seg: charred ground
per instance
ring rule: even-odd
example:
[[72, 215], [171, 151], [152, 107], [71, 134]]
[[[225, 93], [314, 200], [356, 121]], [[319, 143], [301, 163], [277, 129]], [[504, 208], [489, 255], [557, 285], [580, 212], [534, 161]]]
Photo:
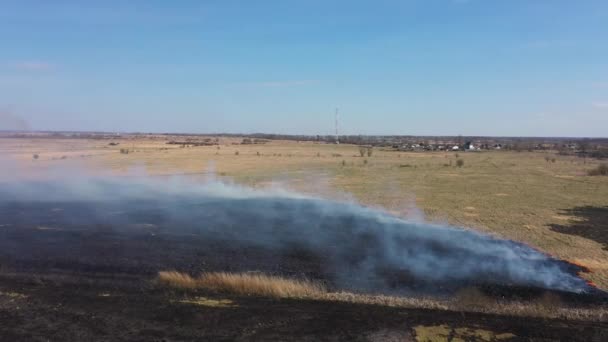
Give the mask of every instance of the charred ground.
[[[242, 340], [411, 340], [432, 334], [440, 340], [445, 337], [484, 341], [541, 339], [545, 340], [600, 341], [606, 338], [608, 327], [605, 323], [492, 315], [451, 311], [396, 308], [343, 302], [284, 299], [278, 300], [250, 297], [238, 297], [201, 290], [187, 293], [160, 288], [152, 281], [159, 270], [174, 269], [193, 274], [208, 271], [248, 272], [253, 270], [290, 277], [315, 279], [337, 289], [335, 270], [327, 267], [326, 259], [332, 252], [325, 254], [298, 244], [287, 244], [281, 248], [239, 243], [230, 233], [201, 234], [188, 221], [178, 230], [173, 226], [176, 222], [159, 213], [157, 201], [124, 202], [116, 200], [102, 203], [63, 201], [4, 201], [0, 207], [0, 314], [3, 324], [0, 331], [3, 340], [127, 340], [131, 341]], [[411, 291], [432, 289], [434, 294], [447, 295], [472, 285], [491, 298], [511, 298], [521, 300], [533, 300], [547, 293], [547, 289], [489, 281], [424, 281], [401, 270], [387, 267], [377, 272], [396, 294], [404, 287]], [[597, 306], [606, 300], [602, 293], [592, 291], [582, 294], [552, 291], [566, 303], [579, 306]], [[574, 275], [583, 269], [563, 262], [562, 269]], [[364, 250], [374, 237], [363, 235], [357, 246]], [[193, 204], [183, 203], [183, 210], [193, 210]], [[115, 215], [113, 220], [103, 220], [108, 215]], [[351, 261], [355, 265], [358, 260], [354, 255]]]

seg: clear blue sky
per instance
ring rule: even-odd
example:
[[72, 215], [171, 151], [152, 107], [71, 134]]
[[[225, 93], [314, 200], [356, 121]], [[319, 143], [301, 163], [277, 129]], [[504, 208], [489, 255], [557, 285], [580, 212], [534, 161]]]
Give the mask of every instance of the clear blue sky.
[[131, 1], [0, 0], [0, 129], [23, 127], [39, 130], [82, 130], [184, 132], [259, 132], [327, 134], [333, 131], [333, 108], [340, 107], [341, 131], [346, 134], [480, 135], [537, 136], [608, 136], [608, 0], [379, 0], [375, 1], [287, 0]]

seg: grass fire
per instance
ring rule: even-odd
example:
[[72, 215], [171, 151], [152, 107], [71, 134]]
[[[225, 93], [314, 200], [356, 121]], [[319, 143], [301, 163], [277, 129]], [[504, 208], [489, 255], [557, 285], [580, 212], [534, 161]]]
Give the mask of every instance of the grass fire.
[[[536, 230], [547, 217], [561, 223], [559, 230], [571, 219], [575, 229], [593, 228], [594, 240], [603, 220], [576, 219], [577, 211], [537, 211], [533, 217], [537, 221], [521, 220], [512, 204], [519, 201], [522, 213], [530, 203], [510, 190], [475, 183], [480, 177], [457, 178], [483, 164], [483, 155], [466, 155], [466, 166], [447, 171], [410, 160], [411, 168], [400, 168], [405, 156], [376, 150], [365, 165], [352, 145], [324, 146], [324, 153], [317, 153], [318, 144], [299, 145], [292, 156], [276, 141], [260, 146], [238, 145], [238, 157], [223, 143], [220, 151], [213, 145], [208, 151], [176, 147], [145, 150], [147, 144], [130, 144], [129, 158], [152, 156], [144, 168], [129, 170], [117, 149], [108, 160], [91, 158], [94, 170], [42, 152], [40, 158], [23, 162], [4, 161], [0, 176], [0, 314], [7, 323], [0, 329], [0, 336], [22, 336], [24, 322], [42, 336], [52, 335], [61, 340], [96, 340], [102, 334], [116, 340], [172, 338], [177, 340], [230, 339], [246, 336], [273, 340], [277, 331], [283, 336], [338, 336], [343, 339], [379, 340], [397, 331], [424, 342], [427, 327], [468, 340], [517, 340], [521, 336], [536, 336], [586, 341], [602, 333], [608, 315], [603, 262], [595, 256], [591, 240], [580, 246], [547, 228], [542, 239]], [[308, 171], [299, 183], [264, 169], [259, 178], [247, 179], [238, 169], [267, 167], [264, 158], [285, 162], [285, 167], [334, 163], [332, 154], [348, 159], [350, 150], [358, 163], [337, 163], [335, 180]], [[392, 173], [409, 177], [435, 177], [425, 187], [440, 186], [409, 201], [411, 190], [399, 192], [403, 184], [373, 192], [370, 184], [390, 181]], [[208, 152], [208, 157], [220, 159], [206, 170], [171, 171], [166, 165], [157, 170], [153, 163], [167, 155], [184, 159], [162, 161], [176, 166]], [[444, 207], [442, 196], [462, 193], [462, 181], [477, 185], [467, 190], [488, 193], [462, 197], [461, 210], [447, 211], [458, 220], [439, 218], [433, 208]], [[516, 162], [518, 155], [491, 153], [503, 163]], [[480, 196], [501, 210], [491, 211], [475, 198]], [[539, 167], [532, 160], [522, 170]], [[503, 172], [490, 165], [483, 172]], [[52, 328], [60, 321], [70, 329]], [[364, 178], [364, 172], [373, 173], [378, 179]], [[588, 182], [601, 183], [604, 178], [590, 178]], [[491, 224], [507, 227], [503, 232]], [[491, 230], [479, 226], [488, 222]], [[599, 280], [598, 288], [590, 280]]]
[[[418, 293], [431, 294], [450, 293], [463, 287], [481, 285], [524, 286], [579, 293], [594, 290], [576, 274], [583, 269], [574, 264], [554, 259], [525, 245], [454, 227], [411, 222], [352, 203], [342, 203], [280, 191], [255, 190], [212, 181], [199, 185], [150, 179], [137, 181], [112, 178], [14, 184], [0, 186], [2, 220], [11, 228], [3, 230], [4, 238], [0, 244], [8, 258], [17, 262], [30, 259], [33, 252], [53, 268], [79, 267], [91, 270], [128, 267], [143, 273], [169, 269], [200, 272], [234, 270], [245, 272], [262, 271], [273, 274], [302, 274], [312, 279], [324, 281], [330, 288], [369, 293], [396, 294]], [[117, 249], [99, 259], [112, 241], [121, 241]], [[201, 250], [214, 253], [204, 258], [197, 254]], [[120, 261], [127, 258], [132, 261], [125, 265]], [[164, 245], [162, 249], [152, 250], [158, 244]]]

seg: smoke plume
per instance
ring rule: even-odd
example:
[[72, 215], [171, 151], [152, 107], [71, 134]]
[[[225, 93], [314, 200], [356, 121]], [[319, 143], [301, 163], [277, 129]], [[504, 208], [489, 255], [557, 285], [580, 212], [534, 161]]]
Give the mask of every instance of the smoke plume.
[[[521, 244], [454, 227], [407, 221], [354, 203], [342, 203], [276, 190], [256, 190], [211, 180], [201, 185], [178, 179], [104, 178], [0, 184], [0, 245], [6, 258], [24, 263], [28, 260], [55, 260], [54, 268], [68, 262], [91, 265], [123, 263], [134, 269], [149, 269], [151, 273], [167, 267], [182, 268], [192, 267], [199, 271], [218, 269], [297, 273], [326, 280], [334, 287], [366, 291], [406, 291], [485, 283], [528, 286], [574, 292], [586, 292], [589, 286], [562, 262]], [[212, 255], [222, 255], [221, 261], [214, 262]], [[24, 238], [23, 231], [39, 233]]]
[[30, 126], [26, 120], [19, 116], [14, 114], [9, 111], [5, 109], [0, 108], [0, 131], [25, 131], [30, 129]]

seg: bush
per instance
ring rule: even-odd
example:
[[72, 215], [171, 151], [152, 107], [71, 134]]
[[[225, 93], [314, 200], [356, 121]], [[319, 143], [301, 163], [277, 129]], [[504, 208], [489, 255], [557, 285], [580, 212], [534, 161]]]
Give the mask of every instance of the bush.
[[588, 175], [591, 176], [607, 176], [608, 174], [608, 164], [600, 164], [595, 168], [588, 171]]
[[464, 160], [463, 159], [459, 159], [456, 161], [456, 165], [460, 168], [463, 167], [464, 163]]
[[364, 157], [367, 151], [365, 150], [367, 150], [366, 147], [360, 146], [359, 148], [359, 152], [361, 157]]
[[235, 151], [235, 155], [238, 156], [239, 155], [239, 151]]
[[39, 158], [39, 155], [38, 154], [34, 154], [33, 156], [33, 160], [34, 158], [35, 160]]
[[373, 147], [368, 147], [367, 150], [367, 156], [370, 157], [372, 156], [373, 151]]

